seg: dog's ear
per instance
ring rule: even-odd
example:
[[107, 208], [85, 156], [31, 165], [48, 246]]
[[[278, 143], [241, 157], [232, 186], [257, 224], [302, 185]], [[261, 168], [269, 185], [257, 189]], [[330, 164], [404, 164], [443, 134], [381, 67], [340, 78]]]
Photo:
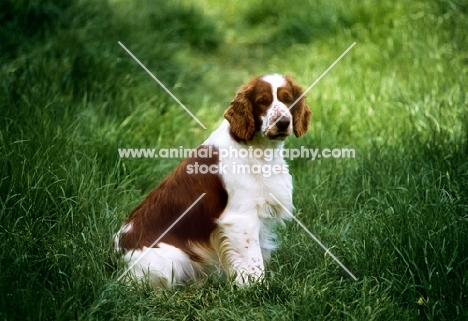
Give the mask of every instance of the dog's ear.
[[[309, 107], [305, 101], [305, 95], [292, 107], [291, 112], [293, 119], [293, 130], [296, 137], [301, 137], [307, 132], [310, 120], [312, 116], [312, 112], [311, 112]], [[286, 80], [290, 83], [293, 89], [294, 101], [296, 101], [303, 93], [302, 88], [297, 84], [288, 76], [286, 76]]]
[[225, 111], [224, 116], [228, 121], [230, 123], [231, 127], [232, 134], [242, 140], [251, 140], [255, 133], [255, 123], [253, 113], [253, 108], [252, 103], [250, 100], [250, 96], [252, 92], [255, 85], [253, 81], [241, 87], [234, 98], [231, 102], [229, 108]]

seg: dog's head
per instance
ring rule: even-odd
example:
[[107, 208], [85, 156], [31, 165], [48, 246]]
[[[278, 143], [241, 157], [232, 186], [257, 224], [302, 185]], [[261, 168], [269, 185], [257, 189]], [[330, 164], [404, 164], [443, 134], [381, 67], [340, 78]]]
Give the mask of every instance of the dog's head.
[[257, 132], [271, 140], [284, 140], [293, 132], [298, 137], [304, 135], [307, 131], [312, 112], [305, 102], [305, 97], [298, 98], [303, 94], [302, 88], [293, 81], [290, 77], [277, 74], [271, 74], [260, 77], [254, 78], [245, 85], [240, 88], [224, 115], [231, 125], [231, 132], [234, 137], [240, 140], [252, 140], [254, 136]]

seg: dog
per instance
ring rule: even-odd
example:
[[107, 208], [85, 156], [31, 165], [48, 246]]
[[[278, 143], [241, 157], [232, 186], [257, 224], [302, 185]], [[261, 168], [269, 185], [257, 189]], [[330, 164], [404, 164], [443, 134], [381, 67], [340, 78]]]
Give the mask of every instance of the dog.
[[[201, 278], [214, 269], [232, 278], [239, 286], [261, 280], [272, 252], [277, 246], [275, 238], [275, 226], [289, 219], [288, 213], [283, 207], [293, 211], [292, 193], [293, 189], [292, 179], [281, 153], [285, 139], [294, 133], [299, 138], [307, 132], [312, 113], [303, 96], [303, 90], [290, 77], [277, 74], [269, 74], [252, 79], [238, 90], [225, 113], [223, 122], [204, 142], [152, 191], [124, 222], [114, 238], [114, 247], [121, 250], [125, 261], [132, 266], [131, 270], [137, 278], [148, 278], [155, 287], [168, 287]], [[188, 212], [174, 225], [175, 221], [189, 208]]]

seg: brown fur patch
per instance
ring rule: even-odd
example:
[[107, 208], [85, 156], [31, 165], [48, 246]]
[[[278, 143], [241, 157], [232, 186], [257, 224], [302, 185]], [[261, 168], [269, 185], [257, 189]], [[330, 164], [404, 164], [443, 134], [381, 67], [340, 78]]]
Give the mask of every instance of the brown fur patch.
[[262, 125], [260, 117], [266, 114], [267, 107], [270, 105], [273, 99], [271, 85], [258, 77], [253, 79], [239, 89], [234, 98], [231, 102], [229, 107], [224, 114], [224, 116], [229, 122], [231, 126], [231, 135], [236, 141], [252, 139], [256, 131], [260, 130]]
[[[291, 113], [293, 117], [293, 129], [296, 137], [301, 137], [307, 132], [310, 120], [312, 116], [312, 111], [311, 113], [309, 106], [305, 102], [305, 96], [291, 108]], [[294, 97], [294, 101], [298, 99], [303, 93], [302, 88], [298, 85], [287, 75], [285, 78], [292, 88], [293, 95]]]
[[[154, 189], [150, 192], [143, 202], [135, 209], [125, 223], [133, 225], [131, 230], [121, 235], [121, 246], [128, 251], [135, 249], [140, 249], [144, 246], [148, 247], [161, 236], [171, 224], [193, 204], [202, 193], [206, 194], [160, 241], [174, 246], [182, 250], [189, 255], [192, 260], [200, 260], [190, 248], [190, 243], [195, 243], [209, 247], [209, 237], [216, 227], [215, 221], [221, 214], [227, 205], [228, 195], [218, 174], [187, 173], [188, 166], [197, 164], [209, 166], [218, 165], [219, 161], [217, 154], [210, 158], [190, 157], [186, 159]], [[210, 147], [201, 145], [197, 150], [207, 149]], [[211, 146], [213, 152], [218, 150]]]

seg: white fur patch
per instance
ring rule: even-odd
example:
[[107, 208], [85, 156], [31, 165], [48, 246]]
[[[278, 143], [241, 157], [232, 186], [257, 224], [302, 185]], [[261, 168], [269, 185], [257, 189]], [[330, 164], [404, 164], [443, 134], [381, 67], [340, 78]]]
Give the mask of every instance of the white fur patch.
[[149, 249], [145, 247], [141, 250], [129, 251], [125, 254], [124, 258], [129, 265], [139, 259], [139, 262], [134, 266], [133, 271], [134, 275], [138, 278], [148, 278], [155, 287], [169, 287], [176, 283], [181, 283], [196, 277], [196, 273], [189, 256], [179, 249], [173, 246], [163, 243], [159, 243], [159, 247]]

